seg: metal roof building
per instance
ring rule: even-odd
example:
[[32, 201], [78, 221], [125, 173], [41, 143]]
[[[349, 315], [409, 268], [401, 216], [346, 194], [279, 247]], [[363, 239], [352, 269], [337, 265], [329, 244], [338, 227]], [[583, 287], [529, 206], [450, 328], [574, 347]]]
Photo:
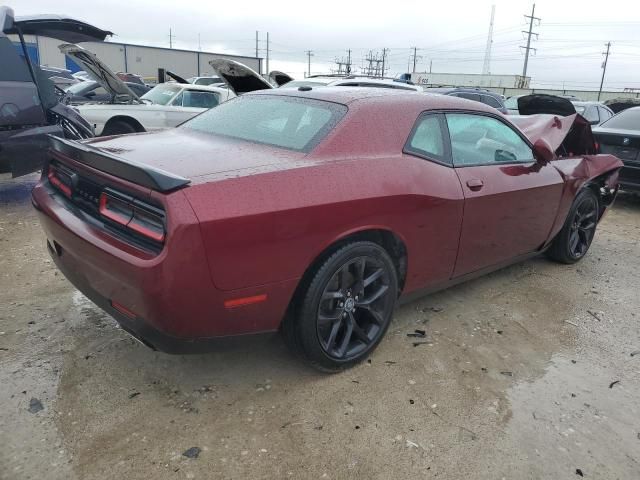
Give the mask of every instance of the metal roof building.
[[[215, 58], [223, 58], [232, 59], [242, 63], [257, 71], [262, 73], [262, 58], [196, 51], [137, 45], [107, 41], [102, 43], [98, 42], [90, 42], [79, 44], [84, 48], [94, 53], [115, 72], [128, 72], [137, 74], [147, 79], [157, 78], [158, 68], [170, 70], [183, 77], [200, 76], [208, 75], [213, 73], [208, 62]], [[73, 60], [66, 57], [59, 51], [58, 46], [61, 42], [47, 37], [35, 36], [25, 36], [28, 52], [32, 60], [42, 65], [69, 69], [73, 72], [80, 70]]]

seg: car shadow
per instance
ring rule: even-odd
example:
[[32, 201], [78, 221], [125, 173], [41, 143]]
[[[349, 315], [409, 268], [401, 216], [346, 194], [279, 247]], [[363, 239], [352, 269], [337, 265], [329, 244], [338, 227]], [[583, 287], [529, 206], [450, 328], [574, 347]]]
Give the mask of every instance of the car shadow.
[[29, 202], [29, 197], [39, 178], [39, 173], [13, 179], [8, 176], [0, 176], [0, 204], [25, 204]]
[[620, 209], [625, 209], [637, 211], [640, 211], [640, 194], [633, 192], [620, 191], [617, 196], [614, 204], [614, 208]]

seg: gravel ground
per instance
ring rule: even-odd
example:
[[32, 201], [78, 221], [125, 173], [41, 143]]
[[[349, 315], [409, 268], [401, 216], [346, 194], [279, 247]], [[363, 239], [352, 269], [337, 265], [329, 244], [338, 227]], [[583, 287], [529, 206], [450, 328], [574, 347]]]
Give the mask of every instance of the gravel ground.
[[[28, 196], [36, 176], [0, 182], [0, 479], [123, 479], [311, 478], [572, 479], [577, 478], [640, 479], [640, 299], [640, 197], [622, 195], [600, 226], [590, 254], [578, 265], [563, 266], [538, 258], [400, 307], [385, 340], [366, 363], [339, 375], [321, 375], [296, 362], [277, 335], [228, 346], [208, 355], [172, 356], [154, 352], [134, 341], [70, 285], [49, 260], [43, 236]], [[425, 339], [406, 337], [415, 329], [427, 331]]]

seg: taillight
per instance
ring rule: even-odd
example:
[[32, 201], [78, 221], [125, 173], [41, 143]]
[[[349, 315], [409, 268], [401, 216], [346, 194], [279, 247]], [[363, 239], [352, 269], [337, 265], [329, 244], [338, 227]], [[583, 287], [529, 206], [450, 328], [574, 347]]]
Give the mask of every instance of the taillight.
[[165, 238], [165, 229], [164, 214], [161, 209], [148, 204], [110, 189], [107, 189], [100, 194], [99, 207], [99, 211], [102, 216], [136, 233], [156, 242], [162, 243]]
[[48, 169], [48, 173], [47, 175], [49, 182], [70, 199], [72, 195], [72, 191], [70, 186], [71, 182], [69, 176], [61, 172], [56, 168], [54, 166], [50, 165]]

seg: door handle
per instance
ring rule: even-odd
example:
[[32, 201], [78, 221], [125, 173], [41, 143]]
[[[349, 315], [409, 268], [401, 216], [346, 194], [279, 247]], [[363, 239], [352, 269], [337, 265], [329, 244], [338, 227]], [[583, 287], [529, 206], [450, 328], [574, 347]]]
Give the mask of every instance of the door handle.
[[483, 185], [484, 185], [482, 180], [478, 179], [471, 179], [466, 182], [466, 183], [470, 190], [474, 191], [478, 191], [482, 189]]

